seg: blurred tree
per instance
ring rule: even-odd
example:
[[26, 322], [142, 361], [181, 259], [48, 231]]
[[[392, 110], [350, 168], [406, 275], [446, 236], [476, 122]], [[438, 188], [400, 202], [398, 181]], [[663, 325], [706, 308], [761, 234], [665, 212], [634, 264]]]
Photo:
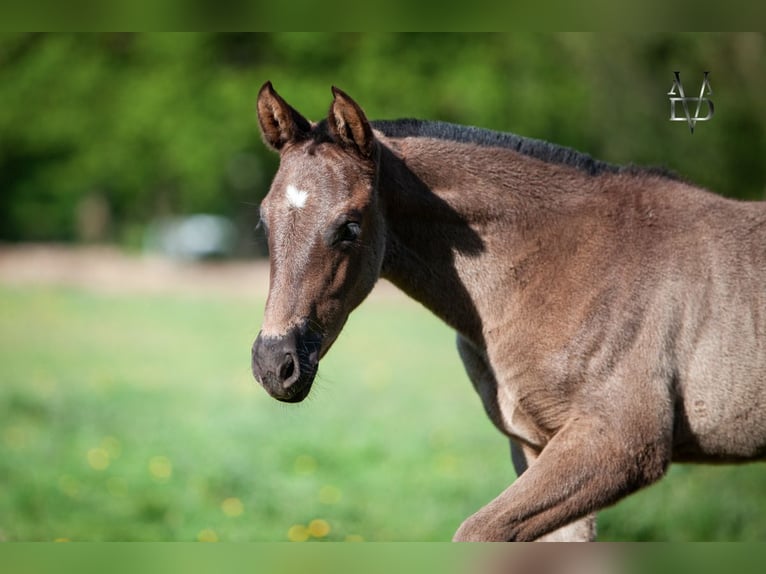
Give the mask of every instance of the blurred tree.
[[[662, 164], [699, 184], [736, 198], [764, 198], [766, 183], [766, 107], [762, 95], [766, 87], [766, 42], [763, 34], [673, 34], [645, 35], [537, 34], [183, 34], [23, 35], [0, 38], [0, 240], [57, 240], [100, 239], [133, 242], [155, 215], [209, 212], [227, 215], [238, 221], [245, 245], [252, 245], [258, 203], [267, 190], [277, 159], [261, 144], [254, 115], [254, 97], [267, 78], [295, 106], [313, 120], [327, 112], [332, 84], [342, 87], [360, 102], [371, 118], [419, 117], [485, 126], [568, 145], [609, 161]], [[704, 70], [710, 70], [716, 117], [690, 134], [684, 124], [668, 122], [672, 70], [681, 70], [687, 92], [696, 93]], [[89, 212], [102, 223], [86, 221]]]

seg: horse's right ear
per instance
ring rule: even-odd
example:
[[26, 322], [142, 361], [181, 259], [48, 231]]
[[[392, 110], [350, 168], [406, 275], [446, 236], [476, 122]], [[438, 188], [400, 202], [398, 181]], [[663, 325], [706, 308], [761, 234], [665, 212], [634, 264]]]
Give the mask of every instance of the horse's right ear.
[[285, 144], [301, 140], [307, 135], [311, 128], [310, 123], [298, 112], [287, 103], [273, 88], [271, 82], [267, 81], [260, 89], [257, 100], [257, 114], [264, 141], [275, 150], [279, 151]]

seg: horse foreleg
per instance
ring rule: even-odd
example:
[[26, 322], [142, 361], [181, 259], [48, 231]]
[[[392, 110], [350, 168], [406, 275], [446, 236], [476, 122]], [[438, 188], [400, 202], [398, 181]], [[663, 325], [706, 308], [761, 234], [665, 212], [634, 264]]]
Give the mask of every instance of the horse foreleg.
[[[575, 521], [549, 533], [535, 540], [541, 542], [586, 542], [595, 540], [596, 536], [596, 514], [592, 513], [579, 520]], [[517, 477], [522, 475], [527, 469], [539, 456], [539, 452], [513, 439], [510, 438], [511, 456]]]
[[[588, 515], [615, 502], [630, 493], [659, 479], [664, 473], [670, 458], [670, 436], [654, 425], [644, 428], [631, 428], [638, 433], [629, 435], [598, 419], [575, 418], [562, 428], [514, 483], [483, 508], [463, 522], [453, 538], [457, 541], [533, 541], [575, 522], [587, 519]], [[647, 426], [645, 419], [633, 421], [636, 425]]]
[[[468, 341], [459, 336], [457, 342], [458, 349], [468, 375], [481, 398], [487, 414], [497, 427], [502, 430], [504, 425], [497, 401], [497, 384], [494, 374], [489, 366], [485, 355]], [[562, 527], [541, 538], [540, 541], [589, 541], [595, 539], [596, 525], [596, 518], [594, 514]], [[512, 460], [517, 476], [521, 476], [540, 453], [510, 438]]]

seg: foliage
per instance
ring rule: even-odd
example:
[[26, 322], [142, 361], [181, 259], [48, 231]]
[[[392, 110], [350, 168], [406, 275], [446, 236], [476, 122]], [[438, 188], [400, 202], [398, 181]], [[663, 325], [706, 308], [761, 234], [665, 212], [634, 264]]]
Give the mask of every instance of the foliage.
[[[371, 118], [424, 117], [506, 130], [575, 147], [605, 160], [666, 165], [697, 183], [739, 198], [763, 198], [766, 185], [766, 108], [762, 95], [766, 90], [766, 45], [763, 35], [663, 34], [648, 35], [528, 34], [305, 34], [181, 34], [25, 35], [0, 38], [0, 240], [69, 240], [88, 238], [83, 221], [94, 197], [107, 207], [108, 223], [94, 238], [128, 241], [154, 216], [205, 211], [231, 216], [240, 224], [245, 244], [251, 243], [257, 205], [265, 193], [277, 159], [261, 144], [254, 115], [254, 95], [268, 78], [285, 97], [312, 120], [322, 118], [330, 102], [330, 84], [341, 86], [361, 103]], [[716, 108], [715, 120], [701, 124], [692, 137], [684, 124], [669, 123], [667, 95], [674, 70], [681, 70], [687, 92], [697, 92], [702, 70], [710, 70]]]

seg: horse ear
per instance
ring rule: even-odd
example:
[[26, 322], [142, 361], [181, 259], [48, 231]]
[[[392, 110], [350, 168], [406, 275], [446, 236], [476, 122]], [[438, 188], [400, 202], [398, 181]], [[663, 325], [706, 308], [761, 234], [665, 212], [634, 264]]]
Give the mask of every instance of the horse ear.
[[371, 157], [374, 150], [374, 136], [370, 124], [360, 106], [343, 91], [333, 85], [332, 90], [334, 97], [328, 116], [328, 126], [331, 133], [341, 145], [355, 150], [364, 157]]
[[271, 82], [267, 81], [260, 89], [257, 99], [257, 114], [264, 141], [275, 150], [280, 150], [285, 144], [301, 140], [307, 135], [311, 128], [310, 123], [298, 112], [287, 103], [273, 88]]

